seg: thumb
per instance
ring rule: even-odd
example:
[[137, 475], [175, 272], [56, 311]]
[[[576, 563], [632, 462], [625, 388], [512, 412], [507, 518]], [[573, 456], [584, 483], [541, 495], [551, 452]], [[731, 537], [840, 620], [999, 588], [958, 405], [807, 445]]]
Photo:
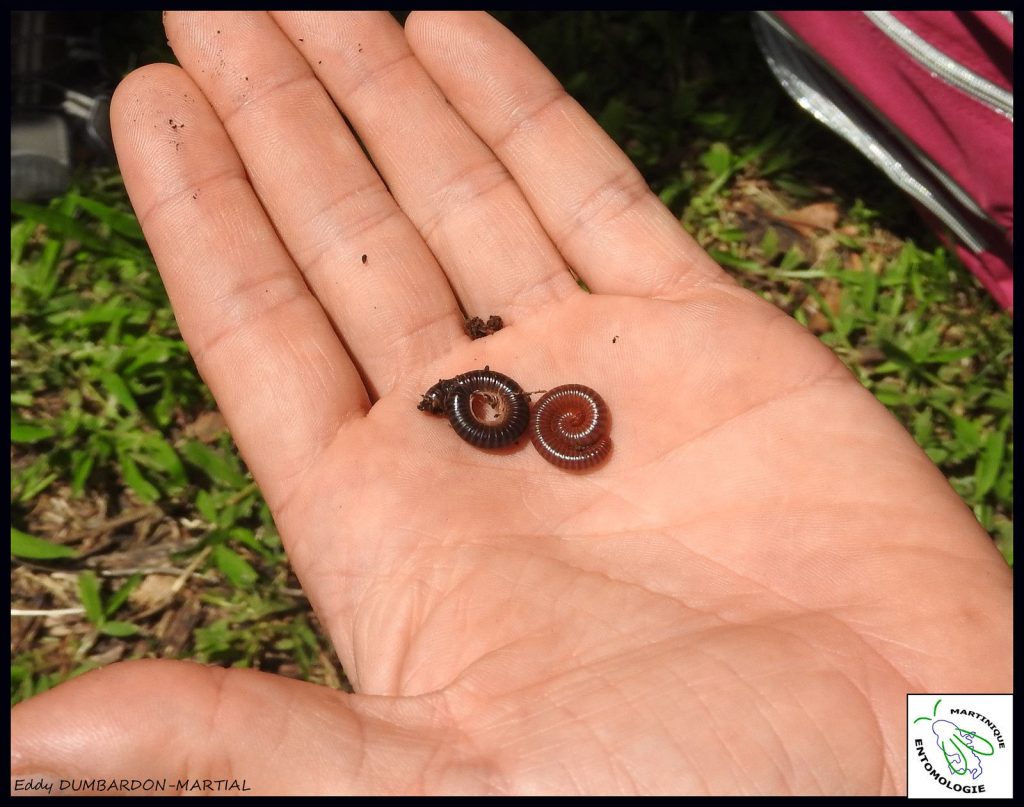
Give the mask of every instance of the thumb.
[[352, 695], [260, 672], [202, 666], [191, 662], [142, 660], [117, 664], [81, 676], [14, 707], [11, 716], [11, 790], [50, 793], [243, 792], [254, 794], [381, 794], [480, 791], [480, 765], [467, 765], [437, 697], [397, 698]]

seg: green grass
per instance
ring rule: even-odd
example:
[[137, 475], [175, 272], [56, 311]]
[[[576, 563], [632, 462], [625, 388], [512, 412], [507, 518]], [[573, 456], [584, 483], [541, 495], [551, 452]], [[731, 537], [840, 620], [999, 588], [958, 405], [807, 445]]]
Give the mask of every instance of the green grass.
[[[244, 467], [181, 341], [160, 280], [115, 172], [83, 174], [72, 192], [46, 206], [12, 205], [12, 606], [21, 612], [72, 611], [67, 616], [12, 618], [12, 704], [102, 663], [140, 656], [185, 657], [218, 664], [254, 667], [341, 687], [345, 678], [291, 572], [267, 507]], [[856, 152], [805, 117], [775, 85], [753, 45], [745, 15], [630, 13], [516, 14], [500, 14], [616, 139], [688, 230], [738, 279], [817, 333], [909, 430], [944, 473], [1012, 564], [1012, 322], [923, 226], [906, 200]], [[792, 224], [804, 211], [818, 226]], [[160, 53], [150, 41], [139, 50]]]
[[[69, 631], [66, 618], [55, 632], [45, 627], [12, 661], [12, 701], [27, 697], [84, 668], [77, 663], [106, 652], [121, 639], [125, 656], [157, 653], [164, 632], [159, 621], [201, 605], [202, 616], [175, 654], [238, 666], [289, 667], [296, 675], [337, 684], [343, 673], [312, 630], [308, 606], [291, 574], [268, 508], [244, 467], [181, 340], [161, 282], [117, 175], [94, 174], [82, 179], [85, 184], [46, 207], [12, 202], [12, 553], [24, 563], [11, 578], [15, 602], [28, 611], [81, 605], [84, 611]], [[145, 595], [144, 579], [173, 580], [175, 574], [185, 578], [178, 596], [159, 598], [159, 586]], [[37, 578], [51, 570], [68, 570], [78, 578], [76, 586], [61, 578], [47, 590]], [[124, 531], [123, 514], [142, 513], [133, 523], [146, 528]], [[164, 547], [154, 565], [154, 541]]]

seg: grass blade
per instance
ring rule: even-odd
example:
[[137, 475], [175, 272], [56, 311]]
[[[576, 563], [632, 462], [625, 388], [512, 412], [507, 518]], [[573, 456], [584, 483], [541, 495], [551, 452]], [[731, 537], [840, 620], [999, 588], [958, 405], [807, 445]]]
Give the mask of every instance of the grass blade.
[[74, 548], [65, 545], [55, 544], [11, 527], [11, 554], [17, 557], [28, 559], [47, 560], [76, 557], [78, 553]]
[[236, 588], [244, 588], [252, 585], [259, 578], [256, 570], [240, 555], [222, 543], [213, 547], [212, 558], [220, 570]]
[[994, 431], [988, 436], [983, 450], [977, 461], [975, 473], [975, 488], [974, 495], [975, 501], [979, 500], [993, 488], [1001, 469], [1005, 447], [1005, 437], [1001, 431]]
[[98, 579], [92, 571], [83, 571], [78, 576], [78, 586], [80, 599], [90, 622], [98, 627], [105, 621], [103, 610]]

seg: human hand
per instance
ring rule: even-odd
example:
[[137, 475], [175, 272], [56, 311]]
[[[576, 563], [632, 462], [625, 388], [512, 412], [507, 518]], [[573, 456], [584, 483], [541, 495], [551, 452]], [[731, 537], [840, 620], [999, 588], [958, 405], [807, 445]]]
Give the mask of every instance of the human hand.
[[[165, 23], [181, 67], [150, 65], [125, 78], [114, 99], [112, 121], [124, 179], [193, 354], [272, 510], [292, 563], [358, 694], [351, 695], [258, 672], [160, 660], [121, 663], [73, 680], [12, 710], [12, 775], [42, 774], [57, 778], [244, 778], [257, 793], [892, 793], [904, 790], [905, 692], [1010, 691], [1010, 574], [986, 534], [911, 438], [820, 342], [783, 313], [735, 285], [680, 228], [621, 152], [516, 39], [483, 13], [413, 13], [403, 29], [386, 13], [174, 13]], [[415, 411], [421, 395], [434, 381], [488, 365], [532, 390], [576, 381], [598, 389], [611, 408], [613, 452], [606, 464], [582, 476], [556, 469], [531, 449], [486, 453], [461, 442], [444, 421]], [[508, 327], [477, 342], [463, 334], [460, 306], [472, 315], [501, 314]], [[352, 124], [381, 174], [366, 160], [337, 110]], [[576, 269], [594, 293], [581, 292], [564, 264]], [[987, 600], [948, 595], [969, 586]]]

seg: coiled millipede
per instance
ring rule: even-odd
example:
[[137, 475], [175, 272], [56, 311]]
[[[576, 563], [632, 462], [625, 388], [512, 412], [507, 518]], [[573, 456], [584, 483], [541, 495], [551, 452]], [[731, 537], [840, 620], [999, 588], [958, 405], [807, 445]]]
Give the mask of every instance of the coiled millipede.
[[487, 449], [501, 448], [517, 441], [530, 425], [530, 441], [547, 461], [563, 469], [582, 470], [595, 466], [605, 460], [611, 450], [609, 410], [601, 396], [589, 387], [577, 384], [563, 385], [544, 392], [530, 415], [530, 396], [510, 377], [486, 367], [446, 379], [441, 379], [423, 394], [418, 409], [432, 414], [446, 416], [458, 436], [472, 445]]
[[438, 415], [446, 415], [459, 437], [477, 447], [492, 449], [506, 446], [516, 441], [525, 432], [529, 419], [529, 399], [517, 382], [506, 375], [486, 368], [468, 372], [449, 379], [441, 379], [423, 395], [418, 409]]
[[559, 467], [571, 470], [583, 470], [597, 465], [607, 457], [611, 450], [609, 410], [601, 396], [591, 388], [576, 383], [552, 388], [538, 401], [531, 417], [530, 437], [537, 450], [546, 460]]

